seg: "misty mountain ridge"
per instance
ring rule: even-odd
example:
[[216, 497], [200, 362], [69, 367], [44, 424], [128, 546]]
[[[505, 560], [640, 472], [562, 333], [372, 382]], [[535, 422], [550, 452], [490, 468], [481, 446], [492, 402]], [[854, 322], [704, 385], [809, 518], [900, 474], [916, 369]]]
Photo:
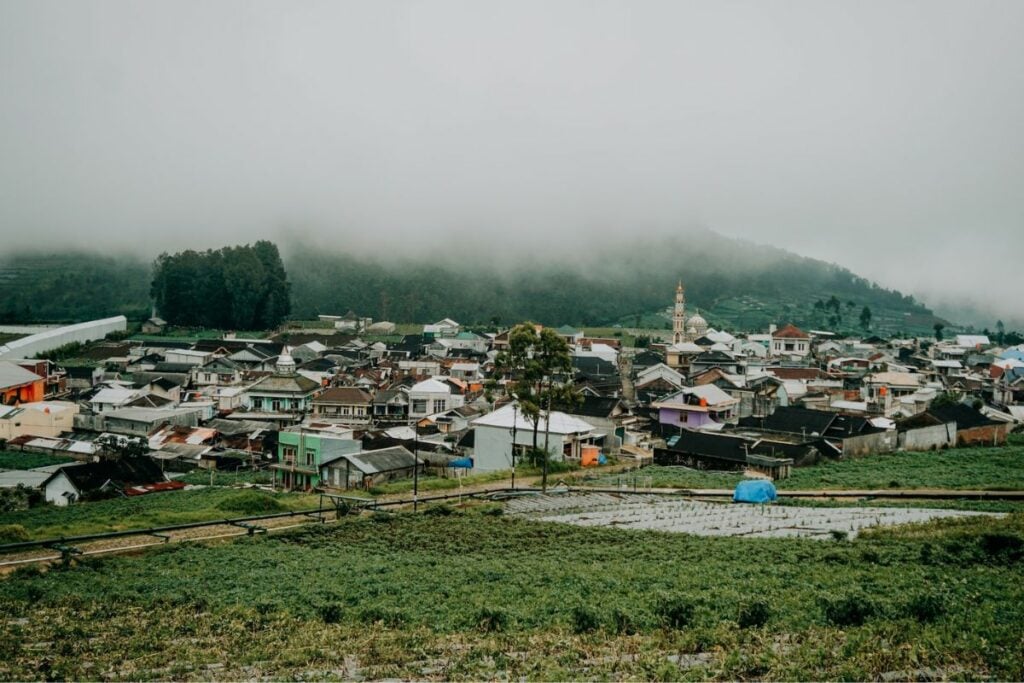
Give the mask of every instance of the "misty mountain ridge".
[[[725, 237], [703, 229], [670, 236], [638, 234], [615, 241], [578, 239], [576, 243], [562, 242], [533, 254], [537, 245], [511, 242], [506, 249], [466, 240], [441, 240], [432, 248], [381, 250], [374, 254], [333, 251], [300, 239], [281, 246], [292, 287], [292, 317], [301, 319], [353, 310], [362, 315], [402, 322], [429, 322], [447, 316], [468, 323], [499, 321], [503, 325], [530, 318], [546, 324], [650, 326], [663, 327], [668, 321], [660, 314], [672, 303], [676, 281], [684, 282], [689, 313], [699, 309], [711, 325], [739, 331], [764, 330], [769, 324], [791, 322], [807, 327], [855, 331], [864, 305], [872, 309], [872, 332], [928, 334], [939, 319], [921, 302], [894, 290], [885, 289], [840, 266], [773, 247]], [[0, 257], [0, 279], [7, 295], [0, 308], [4, 321], [66, 321], [122, 314], [140, 320], [150, 315], [151, 262], [137, 256], [109, 256], [87, 252], [24, 252]], [[835, 296], [842, 306], [825, 314], [816, 304]]]

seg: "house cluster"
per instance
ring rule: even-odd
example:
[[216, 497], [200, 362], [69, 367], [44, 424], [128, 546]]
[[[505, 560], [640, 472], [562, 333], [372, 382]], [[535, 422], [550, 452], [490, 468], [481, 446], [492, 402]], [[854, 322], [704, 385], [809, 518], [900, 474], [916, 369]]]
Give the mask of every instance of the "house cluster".
[[[929, 450], [968, 444], [1000, 444], [1024, 416], [1024, 347], [999, 348], [983, 335], [960, 335], [951, 340], [845, 338], [788, 324], [740, 336], [712, 328], [699, 313], [687, 317], [684, 286], [679, 282], [671, 310], [671, 333], [640, 348], [623, 346], [621, 335], [600, 339], [568, 326], [554, 329], [570, 349], [573, 372], [556, 380], [572, 385], [578, 400], [554, 406], [535, 421], [525, 415], [495, 366], [497, 355], [509, 348], [509, 331], [475, 332], [448, 318], [426, 326], [418, 334], [394, 335], [395, 327], [354, 315], [320, 317], [325, 329], [289, 330], [269, 339], [222, 338], [185, 342], [169, 336], [90, 344], [80, 354], [88, 366], [64, 367], [37, 360], [0, 361], [0, 437], [9, 449], [67, 454], [83, 463], [24, 478], [47, 489], [47, 499], [62, 505], [84, 497], [92, 483], [138, 494], [164, 489], [177, 473], [197, 468], [262, 467], [272, 471], [275, 485], [289, 489], [365, 488], [428, 469], [446, 476], [508, 469], [542, 448], [551, 460], [590, 465], [614, 457], [699, 468], [755, 471], [776, 478], [825, 458], [850, 458], [902, 449]], [[157, 467], [121, 472], [103, 458], [112, 440], [136, 442]]]

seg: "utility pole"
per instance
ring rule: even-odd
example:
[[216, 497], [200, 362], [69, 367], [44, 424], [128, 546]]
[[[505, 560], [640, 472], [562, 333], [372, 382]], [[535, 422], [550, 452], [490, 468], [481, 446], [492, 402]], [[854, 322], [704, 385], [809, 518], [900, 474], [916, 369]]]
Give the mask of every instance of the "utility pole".
[[548, 461], [550, 456], [549, 447], [550, 424], [551, 410], [551, 390], [549, 385], [547, 400], [547, 407], [545, 419], [545, 433], [544, 448], [542, 468], [542, 492], [546, 492], [548, 468]]
[[517, 413], [517, 403], [515, 400], [515, 396], [513, 393], [513, 417], [512, 434], [511, 453], [512, 475], [512, 489], [516, 489], [515, 478], [515, 468], [516, 446]]
[[418, 449], [418, 424], [414, 421], [412, 425], [414, 432], [414, 502], [414, 512], [418, 511], [418, 472], [419, 468]]

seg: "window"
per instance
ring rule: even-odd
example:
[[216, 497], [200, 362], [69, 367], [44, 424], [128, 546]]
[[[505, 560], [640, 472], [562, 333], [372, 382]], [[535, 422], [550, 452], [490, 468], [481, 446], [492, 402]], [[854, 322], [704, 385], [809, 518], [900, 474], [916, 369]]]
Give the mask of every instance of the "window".
[[252, 398], [252, 403], [253, 409], [257, 410], [261, 410], [263, 406], [263, 402], [262, 398]]
[[281, 400], [279, 399], [273, 399], [272, 402], [272, 411], [277, 412], [281, 410]]
[[414, 399], [412, 402], [412, 412], [416, 414], [421, 414], [426, 413], [427, 409], [427, 403], [426, 399]]
[[796, 348], [795, 347], [794, 343], [790, 342], [786, 342], [788, 343], [785, 343], [785, 350], [788, 351], [792, 351]]
[[285, 463], [289, 465], [295, 465], [295, 459], [296, 451], [294, 447], [287, 446], [282, 448], [282, 457]]
[[442, 399], [435, 399], [433, 402], [433, 413], [443, 412], [446, 407], [446, 400]]

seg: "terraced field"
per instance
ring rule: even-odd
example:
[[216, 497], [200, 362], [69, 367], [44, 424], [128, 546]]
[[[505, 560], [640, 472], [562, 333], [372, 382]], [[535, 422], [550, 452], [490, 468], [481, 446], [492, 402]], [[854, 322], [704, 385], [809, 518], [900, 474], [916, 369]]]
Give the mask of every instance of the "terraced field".
[[868, 532], [852, 541], [715, 538], [609, 528], [584, 528], [497, 516], [491, 505], [478, 512], [435, 508], [433, 514], [373, 515], [271, 536], [210, 545], [175, 546], [141, 555], [94, 560], [45, 573], [24, 569], [0, 581], [0, 679], [209, 679], [270, 678], [555, 679], [624, 679], [665, 680], [942, 678], [1019, 680], [1024, 677], [1024, 515], [953, 520]]

